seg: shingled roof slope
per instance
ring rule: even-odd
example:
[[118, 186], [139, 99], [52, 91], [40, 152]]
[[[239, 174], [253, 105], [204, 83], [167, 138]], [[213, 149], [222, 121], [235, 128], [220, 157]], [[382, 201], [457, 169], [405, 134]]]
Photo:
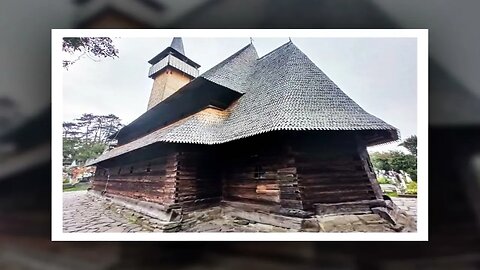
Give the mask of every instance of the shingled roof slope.
[[249, 77], [254, 70], [254, 67], [258, 58], [258, 55], [253, 45], [254, 44], [249, 44], [234, 54], [199, 76], [208, 80], [243, 94], [246, 90], [249, 81]]
[[[205, 115], [205, 110], [160, 129], [134, 141], [118, 147], [106, 153], [94, 162], [99, 162], [157, 142], [208, 144], [219, 144], [275, 130], [388, 130], [396, 134], [397, 129], [365, 111], [351, 99], [301, 51], [291, 41], [259, 59], [253, 45], [248, 45], [218, 65], [200, 76], [223, 86], [244, 94], [232, 105], [221, 113]], [[393, 135], [391, 140], [397, 139]]]

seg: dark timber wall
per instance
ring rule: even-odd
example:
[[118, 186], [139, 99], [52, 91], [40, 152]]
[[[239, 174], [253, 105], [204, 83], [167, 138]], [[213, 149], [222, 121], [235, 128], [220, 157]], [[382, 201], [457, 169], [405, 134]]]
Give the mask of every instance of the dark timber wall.
[[278, 149], [271, 149], [264, 147], [260, 144], [253, 144], [249, 147], [245, 145], [238, 144], [234, 146], [239, 150], [232, 152], [226, 156], [224, 163], [223, 192], [223, 200], [271, 205], [278, 205], [280, 202], [280, 192], [278, 178], [278, 169], [282, 168], [286, 162], [285, 158]]
[[[176, 161], [178, 154], [173, 152], [159, 152], [158, 157], [141, 161], [131, 162], [126, 160], [118, 161], [118, 163], [108, 167], [97, 167], [93, 189], [99, 191], [105, 191], [109, 194], [120, 195], [145, 201], [154, 202], [166, 205], [175, 203], [176, 177]], [[107, 183], [108, 174], [110, 176]]]
[[368, 200], [379, 198], [380, 199], [382, 195], [378, 197], [376, 191], [378, 185], [365, 147], [360, 139], [354, 136], [331, 136], [320, 139], [306, 138], [293, 144], [297, 181], [303, 208], [306, 210], [312, 210], [315, 203], [335, 203], [351, 201]]
[[382, 195], [371, 166], [366, 148], [361, 138], [352, 133], [340, 132], [323, 133], [323, 137], [313, 132], [296, 133], [278, 132], [251, 138], [232, 143], [226, 144], [223, 150], [224, 166], [223, 200], [272, 206], [270, 209], [291, 209], [313, 211], [315, 203], [334, 203], [364, 200], [381, 199]]
[[219, 166], [219, 158], [213, 147], [194, 145], [183, 145], [178, 147], [179, 152], [177, 160], [177, 172], [176, 177], [177, 181], [176, 196], [176, 203], [186, 209], [193, 209], [210, 205], [218, 204], [221, 200], [222, 194], [221, 171], [223, 166]]
[[282, 212], [286, 213], [302, 211], [313, 212], [316, 203], [333, 203], [377, 199], [382, 199], [382, 194], [373, 172], [364, 141], [354, 133], [342, 132], [304, 132], [300, 133], [274, 132], [217, 146], [185, 144], [157, 144], [100, 164], [97, 168], [93, 189], [100, 191], [105, 190], [109, 193], [162, 204], [171, 208], [181, 207], [186, 210], [190, 210], [215, 205], [223, 201], [261, 206], [275, 212]]
[[100, 163], [96, 171], [93, 189], [99, 191], [105, 191], [109, 194], [119, 195], [146, 201], [159, 203], [171, 208], [180, 207], [191, 209], [214, 204], [220, 202], [222, 194], [220, 169], [216, 161], [217, 155], [203, 146], [189, 145], [177, 145], [173, 147], [163, 147], [158, 145], [138, 152], [133, 152], [128, 155], [104, 163]]

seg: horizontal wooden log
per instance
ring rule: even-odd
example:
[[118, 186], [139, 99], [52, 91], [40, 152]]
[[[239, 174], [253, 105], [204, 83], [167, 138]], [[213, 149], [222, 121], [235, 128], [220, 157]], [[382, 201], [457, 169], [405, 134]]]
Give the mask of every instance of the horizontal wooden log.
[[270, 188], [274, 188], [272, 187], [275, 186], [278, 188], [279, 188], [277, 181], [275, 181], [271, 180], [273, 181], [257, 182], [250, 181], [248, 182], [243, 182], [237, 183], [239, 182], [230, 183], [226, 182], [224, 183], [225, 187], [236, 188], [254, 188], [256, 189], [258, 185], [262, 185], [271, 186]]
[[231, 216], [254, 221], [258, 223], [262, 223], [280, 227], [300, 230], [302, 227], [302, 219], [299, 218], [289, 217], [283, 215], [279, 215], [271, 213], [264, 213], [260, 212], [237, 210], [233, 208], [228, 211], [224, 214]]
[[302, 192], [309, 193], [324, 192], [341, 190], [370, 190], [372, 186], [368, 183], [348, 184], [335, 183], [337, 184], [321, 185], [310, 185], [306, 186], [302, 185], [299, 185], [298, 189]]
[[385, 206], [385, 202], [381, 200], [362, 200], [360, 201], [349, 202], [335, 203], [326, 204], [324, 203], [320, 203], [314, 204], [317, 215], [328, 215], [349, 214], [356, 214], [371, 213], [371, 207]]
[[241, 209], [249, 211], [265, 211], [263, 212], [273, 213], [278, 212], [281, 207], [277, 204], [273, 205], [268, 205], [256, 203], [252, 203], [235, 201], [225, 200], [225, 199], [222, 201], [222, 205], [228, 207], [232, 207], [237, 209]]
[[297, 168], [295, 167], [290, 167], [286, 168], [282, 168], [277, 170], [278, 174], [296, 174], [297, 172]]
[[299, 200], [287, 199], [283, 199], [283, 197], [280, 201], [280, 205], [283, 207], [281, 208], [301, 209], [303, 209], [303, 202]]
[[369, 179], [365, 177], [351, 177], [347, 178], [343, 177], [324, 177], [322, 178], [310, 178], [312, 179], [299, 178], [298, 181], [299, 185], [305, 186], [322, 185], [343, 184], [348, 185], [363, 184], [370, 183]]
[[314, 198], [308, 198], [310, 199], [305, 198], [301, 201], [306, 205], [311, 205], [315, 203], [336, 203], [352, 201], [367, 200], [375, 199], [375, 197], [373, 193], [368, 193], [370, 194], [362, 194], [337, 196], [320, 197]]
[[357, 196], [364, 196], [374, 192], [370, 189], [364, 189], [362, 190], [338, 190], [326, 191], [312, 192], [302, 193], [303, 197], [307, 199], [316, 198], [335, 197], [350, 196], [350, 195]]
[[260, 202], [273, 202], [277, 203], [281, 201], [280, 200], [279, 196], [272, 196], [253, 194], [250, 193], [246, 194], [240, 194], [238, 193], [234, 194], [230, 194], [226, 193], [228, 194], [223, 194], [228, 198], [234, 198], [238, 200], [246, 199], [248, 200]]

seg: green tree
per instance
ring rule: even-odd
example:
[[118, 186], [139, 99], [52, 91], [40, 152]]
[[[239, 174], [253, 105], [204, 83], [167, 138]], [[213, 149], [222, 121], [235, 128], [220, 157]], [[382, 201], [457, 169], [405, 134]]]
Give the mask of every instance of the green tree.
[[112, 114], [106, 115], [83, 114], [81, 117], [76, 119], [71, 122], [63, 122], [63, 157], [66, 164], [70, 163], [74, 160], [81, 164], [90, 159], [95, 158], [102, 154], [111, 142], [110, 135], [114, 134], [123, 127], [120, 118]]
[[72, 55], [77, 55], [77, 58], [74, 60], [63, 60], [63, 66], [66, 70], [72, 65], [83, 57], [86, 56], [95, 61], [98, 61], [102, 58], [114, 58], [118, 57], [119, 52], [117, 48], [113, 45], [112, 39], [107, 37], [64, 37], [63, 40], [62, 49], [63, 51]]
[[63, 152], [64, 162], [71, 163], [74, 159], [79, 164], [83, 164], [89, 159], [96, 158], [104, 152], [107, 147], [106, 143], [98, 142], [85, 142], [79, 139], [75, 139], [63, 138]]
[[80, 163], [85, 163], [88, 159], [92, 159], [97, 157], [101, 155], [105, 150], [107, 147], [107, 145], [103, 143], [99, 142], [90, 142], [86, 143], [82, 143], [79, 147], [76, 153], [76, 160]]
[[79, 140], [74, 138], [65, 138], [64, 136], [63, 141], [63, 158], [65, 162], [70, 163], [74, 160], [75, 160], [78, 146], [79, 144]]
[[403, 171], [409, 174], [412, 179], [417, 180], [417, 157], [411, 154], [406, 154], [400, 151], [389, 151], [387, 152], [376, 152], [371, 154], [370, 157], [373, 165], [375, 169], [380, 170], [390, 171], [394, 171], [398, 172]]
[[412, 154], [416, 156], [417, 156], [417, 136], [415, 135], [413, 135], [407, 138], [401, 143], [399, 145], [404, 147]]
[[388, 171], [392, 170], [392, 167], [390, 163], [390, 153], [388, 152], [377, 152], [370, 154], [370, 157], [373, 167], [378, 170], [383, 170]]

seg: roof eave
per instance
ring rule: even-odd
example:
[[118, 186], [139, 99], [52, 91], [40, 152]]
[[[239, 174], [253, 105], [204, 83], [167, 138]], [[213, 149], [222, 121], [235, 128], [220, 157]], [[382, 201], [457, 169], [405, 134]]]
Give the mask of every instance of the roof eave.
[[171, 47], [168, 47], [147, 62], [152, 65], [153, 65], [157, 63], [162, 59], [169, 54], [173, 54], [174, 55], [181, 60], [186, 62], [188, 64], [198, 69], [198, 68], [202, 66], [200, 65], [189, 58], [180, 52], [179, 52], [175, 49]]

